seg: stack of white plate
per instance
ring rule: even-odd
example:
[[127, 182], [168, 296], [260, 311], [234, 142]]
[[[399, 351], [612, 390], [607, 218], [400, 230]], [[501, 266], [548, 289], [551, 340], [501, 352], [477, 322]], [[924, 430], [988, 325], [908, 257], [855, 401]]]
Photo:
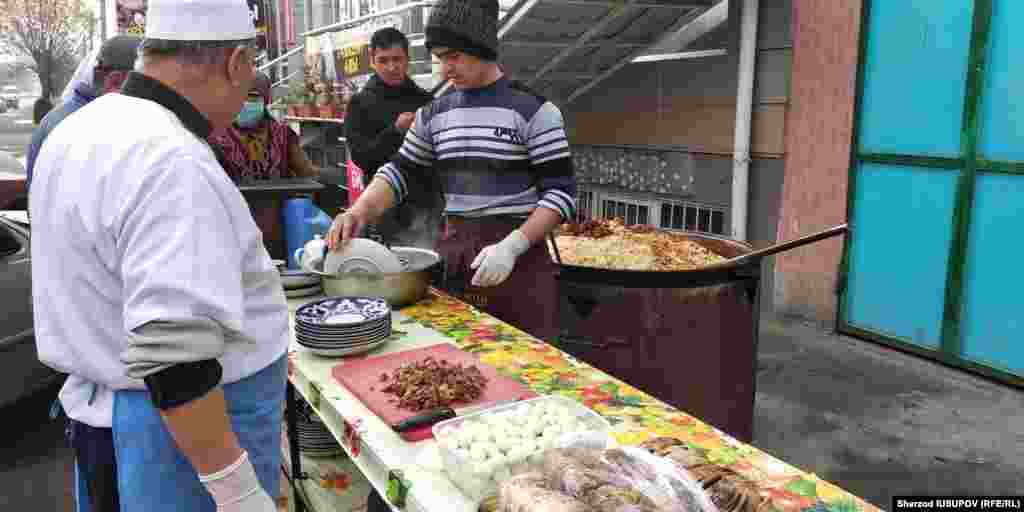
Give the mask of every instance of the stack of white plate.
[[387, 341], [392, 331], [391, 308], [385, 300], [379, 298], [361, 297], [333, 297], [308, 303], [296, 309], [295, 318], [296, 341], [302, 346], [319, 355], [332, 356], [354, 355], [375, 349]]
[[316, 295], [322, 293], [322, 286], [320, 276], [303, 270], [280, 270], [282, 284], [284, 288], [286, 297], [290, 298], [305, 297]]
[[341, 446], [324, 424], [320, 418], [304, 400], [298, 400], [296, 424], [296, 431], [299, 449], [301, 453], [314, 457], [333, 456], [344, 453]]

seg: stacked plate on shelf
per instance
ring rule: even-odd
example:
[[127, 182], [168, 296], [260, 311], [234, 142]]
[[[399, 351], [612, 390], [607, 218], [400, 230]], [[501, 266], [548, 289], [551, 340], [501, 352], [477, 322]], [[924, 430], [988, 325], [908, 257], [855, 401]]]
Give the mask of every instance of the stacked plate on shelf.
[[322, 286], [320, 276], [303, 270], [297, 270], [285, 269], [280, 271], [282, 284], [284, 288], [286, 297], [291, 298], [305, 297], [317, 295], [322, 293]]
[[295, 331], [296, 341], [302, 346], [318, 355], [331, 356], [343, 356], [359, 354], [375, 349], [386, 342], [392, 333], [392, 321], [390, 305], [384, 299], [365, 297], [333, 297], [313, 301], [298, 308], [295, 313]]
[[306, 455], [315, 457], [334, 456], [344, 453], [342, 447], [327, 428], [318, 415], [312, 409], [308, 403], [302, 400], [298, 400], [296, 423], [296, 431], [299, 451]]

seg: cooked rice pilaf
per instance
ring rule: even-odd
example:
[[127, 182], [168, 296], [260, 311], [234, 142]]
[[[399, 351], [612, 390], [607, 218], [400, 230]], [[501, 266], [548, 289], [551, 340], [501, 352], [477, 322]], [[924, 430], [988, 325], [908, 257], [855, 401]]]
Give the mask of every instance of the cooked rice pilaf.
[[572, 265], [623, 270], [654, 271], [676, 271], [693, 269], [724, 261], [725, 258], [692, 241], [686, 239], [681, 235], [660, 231], [647, 227], [626, 227], [620, 219], [590, 221], [579, 225], [563, 225], [556, 237], [557, 248], [563, 263]]

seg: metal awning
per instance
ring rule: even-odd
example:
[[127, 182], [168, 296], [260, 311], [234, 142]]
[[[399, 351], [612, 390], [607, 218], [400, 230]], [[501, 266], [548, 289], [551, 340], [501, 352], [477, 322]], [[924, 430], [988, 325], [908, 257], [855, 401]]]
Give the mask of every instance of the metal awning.
[[683, 43], [695, 40], [694, 34], [710, 30], [719, 17], [702, 17], [709, 9], [726, 0], [520, 0], [503, 19], [499, 30], [501, 63], [508, 73], [527, 84], [556, 103], [569, 103], [637, 57], [649, 53], [653, 48], [663, 49], [672, 35], [683, 34], [674, 40]]

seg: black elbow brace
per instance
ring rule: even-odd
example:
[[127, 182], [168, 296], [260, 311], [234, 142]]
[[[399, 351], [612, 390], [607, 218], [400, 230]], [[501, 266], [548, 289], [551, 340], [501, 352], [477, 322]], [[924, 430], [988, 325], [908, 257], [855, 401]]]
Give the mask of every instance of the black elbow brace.
[[150, 393], [153, 404], [160, 410], [166, 410], [174, 408], [206, 395], [210, 391], [219, 385], [223, 372], [221, 364], [215, 358], [200, 361], [177, 364], [145, 377], [144, 381]]

